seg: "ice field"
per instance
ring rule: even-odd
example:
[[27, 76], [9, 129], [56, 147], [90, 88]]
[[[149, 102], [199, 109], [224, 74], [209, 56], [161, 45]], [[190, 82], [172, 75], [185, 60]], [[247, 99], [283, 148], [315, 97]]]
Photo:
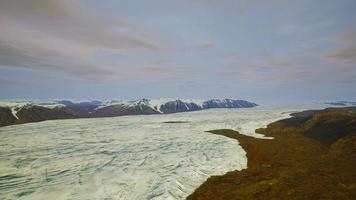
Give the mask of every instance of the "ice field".
[[[79, 119], [57, 120], [10, 126], [0, 128], [0, 199], [117, 199], [121, 200], [166, 199], [183, 199], [190, 194], [211, 175], [221, 175], [232, 170], [240, 170], [247, 167], [247, 160], [245, 151], [239, 146], [237, 141], [221, 136], [211, 134], [204, 131], [224, 128], [233, 129], [247, 135], [263, 138], [263, 135], [255, 134], [254, 130], [279, 119], [286, 118], [292, 112], [318, 107], [314, 106], [285, 106], [273, 107], [261, 106], [245, 109], [215, 109], [193, 112], [159, 115], [129, 116], [110, 118]], [[163, 123], [173, 121], [186, 123]]]

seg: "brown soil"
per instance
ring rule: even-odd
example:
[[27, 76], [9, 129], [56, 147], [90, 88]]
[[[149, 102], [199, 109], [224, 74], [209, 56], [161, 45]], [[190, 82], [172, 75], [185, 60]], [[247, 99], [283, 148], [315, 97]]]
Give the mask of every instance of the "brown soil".
[[241, 171], [233, 171], [221, 176], [215, 176], [211, 177], [186, 199], [191, 200], [209, 200], [264, 199], [356, 199], [356, 117], [355, 108], [335, 109], [312, 112], [308, 115], [303, 115], [273, 123], [264, 129], [258, 129], [257, 132], [274, 137], [274, 140], [258, 139], [242, 135], [232, 130], [215, 130], [210, 132], [238, 140], [247, 153], [248, 161], [248, 168]]

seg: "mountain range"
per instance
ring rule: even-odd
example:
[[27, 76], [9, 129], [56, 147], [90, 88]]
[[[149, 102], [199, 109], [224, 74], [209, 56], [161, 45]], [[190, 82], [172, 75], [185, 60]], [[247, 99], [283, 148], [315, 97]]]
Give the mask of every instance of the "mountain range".
[[8, 125], [57, 119], [89, 118], [100, 117], [112, 117], [128, 115], [168, 114], [171, 113], [195, 111], [214, 108], [248, 108], [257, 106], [258, 104], [243, 100], [223, 99], [197, 100], [165, 99], [137, 99], [139, 100], [123, 101], [119, 101], [115, 100], [111, 101], [82, 101], [76, 102], [68, 100], [61, 100], [43, 103], [43, 102], [18, 101], [0, 102], [0, 126], [4, 126]]

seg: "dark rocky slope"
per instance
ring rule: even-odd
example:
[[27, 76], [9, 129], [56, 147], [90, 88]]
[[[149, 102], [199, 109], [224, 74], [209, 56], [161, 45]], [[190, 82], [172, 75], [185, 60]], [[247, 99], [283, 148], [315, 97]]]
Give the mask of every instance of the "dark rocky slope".
[[204, 109], [202, 108], [198, 105], [194, 103], [187, 103], [180, 100], [176, 100], [174, 101], [170, 101], [160, 106], [160, 111], [164, 113], [172, 113], [181, 112], [194, 111], [200, 110]]
[[40, 121], [58, 119], [67, 119], [79, 117], [79, 115], [74, 111], [68, 108], [58, 107], [52, 108], [48, 108], [35, 105], [28, 105], [23, 107], [17, 112], [18, 120], [15, 122], [18, 123], [39, 122]]
[[333, 108], [320, 111], [308, 111], [294, 114], [294, 117], [270, 124], [267, 128], [260, 129], [256, 131], [276, 138], [272, 140], [257, 139], [242, 135], [232, 130], [216, 130], [210, 132], [239, 140], [238, 141], [247, 153], [248, 161], [248, 169], [230, 172], [222, 176], [214, 176], [210, 178], [186, 199], [193, 200], [210, 200], [285, 199], [356, 199], [356, 108]]
[[8, 125], [15, 124], [17, 120], [13, 115], [11, 111], [12, 110], [6, 107], [0, 107], [0, 126], [4, 126]]

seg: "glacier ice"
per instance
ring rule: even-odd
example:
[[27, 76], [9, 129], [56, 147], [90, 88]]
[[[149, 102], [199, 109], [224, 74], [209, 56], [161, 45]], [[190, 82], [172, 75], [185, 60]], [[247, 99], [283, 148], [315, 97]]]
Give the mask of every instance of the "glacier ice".
[[[58, 120], [10, 126], [0, 128], [0, 199], [139, 199], [184, 199], [211, 175], [221, 175], [232, 170], [240, 170], [247, 167], [247, 160], [245, 151], [239, 146], [237, 141], [225, 137], [204, 132], [213, 129], [229, 128], [254, 137], [265, 138], [253, 131], [257, 128], [262, 127], [273, 121], [287, 117], [291, 112], [309, 108], [304, 106], [284, 107], [260, 107], [245, 109], [213, 109], [194, 112], [163, 115], [129, 116], [109, 118]], [[162, 123], [168, 121], [183, 121], [187, 123]]]

